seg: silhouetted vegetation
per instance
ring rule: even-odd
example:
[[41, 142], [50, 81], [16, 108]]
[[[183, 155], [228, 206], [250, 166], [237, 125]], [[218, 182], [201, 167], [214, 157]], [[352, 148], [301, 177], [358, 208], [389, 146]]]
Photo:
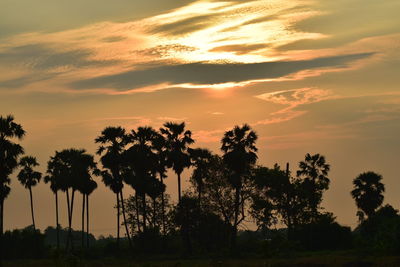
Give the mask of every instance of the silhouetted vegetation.
[[[322, 207], [323, 198], [330, 185], [329, 171], [331, 167], [323, 155], [307, 153], [296, 171], [291, 171], [288, 163], [284, 168], [276, 164], [271, 168], [257, 164], [257, 135], [249, 125], [237, 126], [225, 133], [221, 140], [221, 155], [216, 154], [204, 148], [190, 147], [195, 141], [184, 123], [166, 122], [159, 131], [147, 126], [128, 131], [121, 127], [106, 127], [94, 141], [99, 145], [97, 153], [100, 157], [101, 169], [95, 161], [94, 156], [81, 149], [66, 149], [55, 152], [48, 162], [44, 181], [49, 184], [55, 198], [55, 227], [48, 227], [42, 234], [35, 226], [35, 222], [32, 189], [41, 179], [42, 175], [33, 169], [38, 165], [37, 159], [30, 156], [19, 158], [24, 152], [23, 148], [15, 142], [24, 136], [25, 132], [12, 116], [0, 117], [0, 232], [2, 259], [66, 258], [65, 260], [77, 258], [99, 259], [104, 257], [141, 258], [156, 257], [163, 259], [205, 257], [211, 258], [242, 257], [262, 258], [289, 257], [317, 251], [350, 251], [355, 255], [366, 253], [395, 254], [400, 252], [400, 215], [391, 205], [383, 205], [385, 187], [382, 182], [383, 177], [373, 172], [364, 172], [354, 179], [354, 188], [351, 192], [358, 210], [359, 225], [353, 230], [338, 223], [334, 215]], [[97, 175], [115, 196], [116, 220], [117, 227], [116, 236], [95, 238], [89, 231], [89, 197], [97, 187]], [[4, 201], [10, 192], [10, 175], [18, 166], [22, 167], [17, 178], [30, 192], [32, 225], [24, 229], [3, 232], [3, 213]], [[174, 202], [166, 192], [164, 180], [168, 169], [172, 169], [177, 176], [178, 201]], [[68, 227], [63, 229], [59, 222], [58, 204], [60, 191], [66, 194]], [[77, 192], [82, 195], [81, 231], [71, 229]], [[184, 192], [181, 187], [182, 171], [190, 167], [190, 187]], [[135, 190], [132, 195], [124, 197], [123, 190], [126, 185]], [[246, 230], [245, 226], [250, 224], [257, 225], [257, 230]], [[125, 227], [125, 236], [121, 237], [120, 226]]]

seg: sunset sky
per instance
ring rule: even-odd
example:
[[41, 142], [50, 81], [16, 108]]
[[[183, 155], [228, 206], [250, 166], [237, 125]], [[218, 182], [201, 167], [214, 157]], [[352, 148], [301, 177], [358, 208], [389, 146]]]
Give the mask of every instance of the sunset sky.
[[[154, 1], [122, 0], [61, 0], [1, 0], [0, 5], [0, 115], [14, 114], [16, 121], [28, 132], [22, 143], [26, 153], [37, 157], [44, 173], [49, 158], [57, 150], [73, 147], [86, 149], [92, 154], [97, 150], [93, 140], [105, 126], [122, 126], [128, 129], [146, 125], [158, 128], [166, 121], [185, 121], [194, 135], [195, 147], [206, 147], [220, 154], [220, 140], [224, 132], [236, 125], [248, 122], [258, 134], [259, 163], [268, 166], [290, 162], [293, 172], [306, 153], [322, 153], [331, 165], [331, 185], [323, 203], [326, 210], [334, 213], [340, 223], [354, 227], [357, 221], [355, 204], [350, 195], [353, 180], [359, 173], [370, 170], [382, 174], [386, 188], [385, 201], [400, 209], [400, 62], [400, 0], [279, 0], [227, 1], [164, 0]], [[114, 195], [97, 180], [100, 186], [91, 198], [91, 228], [96, 236], [115, 234]], [[5, 203], [5, 229], [20, 228], [30, 224], [29, 194], [18, 182], [13, 174], [12, 191]], [[53, 195], [47, 185], [41, 184], [34, 189], [37, 225], [42, 229], [55, 224]], [[166, 180], [168, 191], [176, 201], [176, 177], [172, 172]], [[67, 226], [65, 196], [61, 201], [62, 226]], [[76, 212], [74, 225], [79, 228], [79, 216]], [[126, 195], [133, 191], [126, 188]]]

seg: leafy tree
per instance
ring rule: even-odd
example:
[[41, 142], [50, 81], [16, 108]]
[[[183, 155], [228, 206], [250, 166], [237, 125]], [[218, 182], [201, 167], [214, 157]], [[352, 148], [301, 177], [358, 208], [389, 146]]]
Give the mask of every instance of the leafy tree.
[[382, 176], [376, 173], [372, 172], [365, 172], [356, 177], [353, 181], [354, 188], [351, 192], [352, 197], [355, 199], [358, 209], [368, 216], [368, 218], [372, 216], [375, 212], [378, 207], [382, 204], [384, 198], [383, 194], [385, 190], [384, 184], [381, 182]]
[[[9, 185], [11, 181], [9, 177], [18, 165], [18, 157], [24, 153], [23, 147], [13, 141], [15, 139], [21, 140], [24, 137], [25, 133], [21, 125], [14, 122], [14, 117], [11, 115], [5, 116], [7, 117], [0, 116], [0, 243], [0, 250], [2, 247], [3, 232], [4, 210], [4, 201], [10, 193], [10, 189]], [[1, 254], [4, 252], [0, 252]]]
[[125, 131], [122, 127], [106, 127], [95, 140], [95, 143], [101, 144], [96, 153], [101, 156], [101, 163], [106, 170], [101, 172], [103, 183], [110, 188], [116, 196], [117, 216], [117, 247], [119, 247], [120, 235], [120, 204], [122, 204], [122, 210], [126, 232], [130, 246], [132, 246], [128, 228], [125, 218], [124, 203], [122, 191], [123, 191], [123, 179], [122, 174], [124, 162], [124, 153], [129, 140]]
[[329, 181], [328, 174], [330, 169], [330, 165], [326, 163], [325, 157], [319, 154], [309, 155], [311, 154], [307, 153], [304, 161], [299, 162], [299, 170], [297, 171], [297, 175], [302, 181], [302, 188], [304, 191], [304, 196], [308, 201], [308, 208], [310, 212], [311, 220], [315, 220], [318, 214], [318, 210], [322, 201], [323, 192], [329, 188], [330, 179]]
[[191, 131], [185, 129], [185, 122], [179, 123], [168, 122], [164, 124], [164, 128], [161, 128], [160, 131], [165, 137], [167, 150], [168, 151], [167, 158], [168, 167], [172, 168], [177, 175], [178, 179], [178, 199], [180, 202], [181, 196], [181, 174], [185, 168], [190, 167], [190, 156], [188, 152], [188, 146], [194, 142]]
[[34, 171], [33, 168], [39, 166], [39, 165], [35, 157], [30, 156], [26, 156], [22, 158], [21, 157], [19, 164], [22, 168], [17, 177], [20, 182], [25, 188], [29, 190], [30, 196], [30, 200], [31, 212], [33, 228], [36, 229], [35, 225], [34, 212], [33, 200], [32, 193], [32, 187], [36, 186], [40, 181], [42, 176], [41, 172]]
[[[224, 152], [223, 159], [228, 168], [231, 172], [229, 181], [231, 185], [235, 190], [234, 215], [233, 227], [231, 243], [231, 249], [236, 250], [237, 227], [241, 221], [239, 218], [240, 209], [241, 204], [245, 205], [243, 201], [241, 202], [241, 192], [243, 185], [244, 176], [250, 175], [250, 171], [256, 162], [257, 158], [257, 149], [255, 145], [257, 138], [256, 132], [252, 131], [249, 125], [245, 124], [241, 127], [236, 125], [233, 130], [227, 131], [221, 141], [222, 145], [220, 149]], [[242, 217], [244, 217], [243, 212], [242, 213]]]

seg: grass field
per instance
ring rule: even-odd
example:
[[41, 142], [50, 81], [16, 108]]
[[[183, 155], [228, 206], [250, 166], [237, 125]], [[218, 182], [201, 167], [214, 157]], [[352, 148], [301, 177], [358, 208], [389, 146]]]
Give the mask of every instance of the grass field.
[[299, 257], [287, 259], [232, 259], [210, 260], [203, 259], [195, 260], [162, 260], [158, 261], [146, 260], [141, 260], [115, 259], [113, 258], [97, 260], [81, 260], [77, 259], [59, 260], [18, 260], [5, 262], [4, 266], [39, 266], [82, 267], [120, 266], [133, 267], [192, 267], [209, 266], [213, 267], [226, 266], [240, 267], [277, 266], [312, 266], [352, 266], [356, 267], [373, 266], [400, 266], [400, 256], [357, 256], [338, 254], [321, 254], [319, 255], [304, 255]]

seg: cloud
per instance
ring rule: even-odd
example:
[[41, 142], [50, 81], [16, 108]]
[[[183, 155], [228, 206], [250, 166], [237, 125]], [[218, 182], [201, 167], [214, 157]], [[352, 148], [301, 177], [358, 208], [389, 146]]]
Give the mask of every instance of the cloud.
[[223, 64], [201, 63], [194, 63], [175, 65], [170, 65], [160, 66], [142, 70], [134, 70], [112, 75], [107, 75], [84, 80], [71, 83], [71, 87], [75, 89], [111, 88], [120, 91], [130, 90], [156, 84], [164, 83], [179, 84], [190, 84], [207, 85], [248, 81], [252, 80], [273, 79], [282, 77], [304, 70], [323, 68], [344, 67], [348, 66], [353, 61], [370, 57], [374, 53], [363, 53], [359, 54], [344, 55], [328, 57], [302, 61], [283, 61], [245, 64]]
[[90, 58], [95, 53], [88, 49], [75, 49], [69, 50], [67, 49], [61, 50], [53, 48], [45, 44], [29, 44], [27, 45], [12, 47], [4, 50], [0, 52], [0, 61], [2, 65], [22, 66], [34, 69], [45, 70], [63, 67], [76, 67], [101, 66], [114, 64], [118, 61], [115, 60], [94, 60]]

